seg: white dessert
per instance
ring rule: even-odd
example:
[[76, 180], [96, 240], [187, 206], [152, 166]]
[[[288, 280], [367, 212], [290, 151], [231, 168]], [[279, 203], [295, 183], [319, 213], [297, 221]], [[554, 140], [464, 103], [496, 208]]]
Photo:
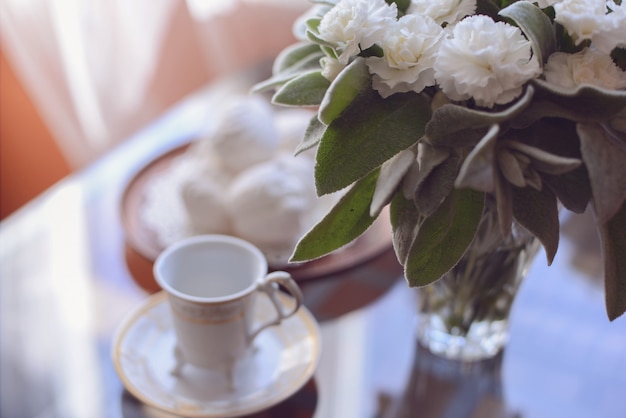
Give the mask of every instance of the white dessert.
[[213, 233], [228, 234], [230, 231], [230, 218], [225, 196], [226, 190], [216, 182], [206, 178], [199, 178], [187, 179], [181, 186], [180, 192], [186, 213], [189, 225], [194, 234], [206, 234]]
[[267, 102], [257, 96], [238, 96], [230, 99], [222, 110], [217, 114], [211, 130], [191, 144], [187, 151], [177, 158], [169, 170], [155, 180], [146, 190], [145, 219], [156, 233], [161, 245], [166, 246], [186, 236], [215, 233], [235, 235], [249, 241], [261, 249], [273, 267], [285, 265], [297, 242], [321, 217], [329, 207], [329, 198], [319, 199], [316, 195], [313, 176], [314, 152], [308, 151], [297, 156], [293, 155], [314, 113], [300, 109], [275, 112]]
[[256, 96], [244, 96], [233, 98], [225, 103], [225, 107], [218, 116], [215, 128], [211, 135], [203, 139], [207, 144], [206, 148], [213, 156], [221, 168], [226, 172], [234, 175], [249, 167], [272, 158], [278, 150], [280, 139], [276, 126], [273, 120], [274, 116], [273, 111], [269, 104], [261, 98]]
[[229, 191], [228, 205], [231, 216], [234, 234], [255, 244], [267, 255], [271, 253], [273, 260], [280, 255], [284, 257], [289, 255], [300, 237], [309, 226], [311, 209], [315, 206], [317, 198], [313, 182], [312, 165], [304, 164], [292, 156], [283, 155], [255, 166], [243, 172], [234, 179]]

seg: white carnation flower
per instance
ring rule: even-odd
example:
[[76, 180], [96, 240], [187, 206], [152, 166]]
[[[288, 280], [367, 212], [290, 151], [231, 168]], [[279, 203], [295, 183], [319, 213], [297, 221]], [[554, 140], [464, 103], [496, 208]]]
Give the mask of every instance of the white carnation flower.
[[320, 64], [322, 68], [322, 76], [329, 80], [329, 81], [333, 81], [346, 66], [346, 64], [340, 62], [336, 59], [331, 57], [325, 56], [320, 59]]
[[367, 58], [366, 62], [373, 76], [373, 85], [383, 98], [387, 97], [395, 93], [413, 91], [420, 93], [424, 88], [435, 84], [434, 71], [433, 67], [440, 43], [443, 39], [443, 29], [434, 20], [427, 16], [413, 15], [406, 15], [389, 27], [383, 38], [378, 44], [383, 50], [384, 57], [373, 57]]
[[564, 0], [554, 5], [555, 13], [555, 21], [562, 24], [578, 45], [585, 40], [591, 40], [595, 47], [606, 53], [610, 53], [616, 46], [626, 46], [626, 4], [617, 5], [614, 1], [596, 0]]
[[540, 74], [541, 70], [536, 58], [532, 55], [531, 44], [522, 34], [518, 28], [503, 22], [495, 22], [485, 15], [476, 15], [467, 18], [455, 25], [449, 37], [445, 39], [441, 45], [435, 64], [435, 76], [444, 93], [453, 100], [464, 100], [473, 98], [479, 106], [491, 107], [495, 104], [506, 104], [521, 94], [524, 83]]
[[626, 72], [616, 66], [609, 55], [592, 48], [586, 48], [579, 52], [574, 54], [558, 52], [551, 55], [544, 69], [544, 75], [547, 81], [561, 86], [570, 88], [584, 84], [588, 84], [603, 88], [614, 90], [626, 88]]
[[555, 15], [555, 21], [563, 25], [566, 30], [578, 44], [587, 39], [591, 39], [593, 35], [601, 29], [606, 13], [606, 0], [564, 0], [554, 5]]
[[451, 25], [455, 24], [468, 15], [473, 15], [476, 10], [476, 0], [442, 0], [438, 1], [426, 0], [412, 0], [406, 14], [417, 14], [431, 17], [439, 26], [445, 23]]
[[341, 51], [339, 61], [344, 64], [348, 63], [351, 57], [358, 55], [361, 49], [366, 49], [372, 46], [382, 38], [386, 29], [397, 18], [397, 6], [393, 2], [390, 6], [383, 0], [341, 0], [323, 17], [318, 28], [320, 38], [330, 43], [338, 46]]
[[594, 47], [608, 54], [616, 47], [626, 47], [626, 2], [622, 2], [620, 6], [611, 1], [607, 1], [607, 7], [611, 10], [604, 16], [604, 23], [600, 29], [591, 38]]

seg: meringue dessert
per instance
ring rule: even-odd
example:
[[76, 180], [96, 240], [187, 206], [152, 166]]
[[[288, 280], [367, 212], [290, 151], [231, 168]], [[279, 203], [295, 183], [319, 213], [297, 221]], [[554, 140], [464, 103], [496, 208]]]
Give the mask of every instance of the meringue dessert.
[[146, 225], [155, 232], [160, 246], [165, 247], [176, 241], [189, 236], [203, 234], [225, 234], [237, 236], [254, 244], [263, 252], [272, 268], [285, 266], [298, 241], [333, 205], [335, 196], [317, 197], [314, 183], [314, 155], [309, 151], [293, 155], [314, 113], [300, 109], [274, 111], [270, 104], [259, 96], [233, 96], [224, 106], [210, 130], [192, 142], [187, 149], [173, 160], [168, 169], [151, 179], [145, 190], [145, 201], [141, 215]]

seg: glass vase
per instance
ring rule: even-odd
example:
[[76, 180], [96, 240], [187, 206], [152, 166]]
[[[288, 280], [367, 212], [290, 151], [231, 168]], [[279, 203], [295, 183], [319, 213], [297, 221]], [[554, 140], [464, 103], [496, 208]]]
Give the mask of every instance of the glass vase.
[[520, 225], [514, 223], [510, 235], [505, 238], [501, 234], [494, 205], [491, 201], [487, 206], [483, 215], [476, 235], [469, 248], [456, 266], [449, 272], [432, 284], [418, 289], [419, 312], [418, 316], [417, 335], [418, 343], [434, 354], [453, 360], [468, 362], [492, 358], [500, 352], [508, 340], [508, 320], [512, 305], [521, 283], [540, 246], [538, 240]]

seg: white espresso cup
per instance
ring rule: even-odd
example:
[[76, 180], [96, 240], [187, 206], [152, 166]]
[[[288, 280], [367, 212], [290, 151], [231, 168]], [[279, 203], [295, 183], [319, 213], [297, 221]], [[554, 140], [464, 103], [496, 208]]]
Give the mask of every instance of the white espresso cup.
[[[185, 364], [224, 371], [232, 385], [235, 364], [247, 354], [254, 339], [263, 330], [280, 322], [296, 313], [302, 302], [302, 295], [298, 286], [288, 273], [280, 271], [267, 274], [268, 268], [267, 261], [259, 249], [245, 240], [225, 235], [201, 235], [182, 240], [170, 246], [159, 255], [154, 265], [154, 274], [158, 283], [168, 295], [176, 338], [176, 366], [172, 373], [179, 375]], [[266, 294], [276, 310], [276, 316], [267, 322], [258, 324], [254, 319], [255, 301], [260, 292]], [[293, 302], [286, 306], [281, 303], [279, 284], [292, 296]]]

